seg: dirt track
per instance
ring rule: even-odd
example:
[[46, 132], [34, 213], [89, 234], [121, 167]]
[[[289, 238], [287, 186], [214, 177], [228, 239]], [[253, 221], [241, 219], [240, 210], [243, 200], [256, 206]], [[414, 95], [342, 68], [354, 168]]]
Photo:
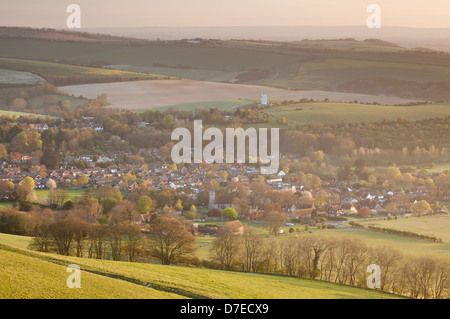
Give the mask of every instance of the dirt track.
[[196, 102], [242, 99], [259, 99], [263, 91], [271, 99], [294, 99], [309, 98], [320, 100], [327, 98], [331, 101], [342, 102], [351, 102], [356, 100], [360, 102], [377, 102], [388, 105], [407, 103], [413, 100], [394, 97], [323, 91], [297, 91], [253, 85], [232, 84], [212, 82], [205, 82], [189, 80], [151, 80], [149, 81], [140, 81], [113, 83], [80, 85], [60, 87], [62, 91], [78, 96], [82, 95], [89, 98], [94, 98], [103, 93], [107, 94], [111, 107], [131, 109], [140, 109]]

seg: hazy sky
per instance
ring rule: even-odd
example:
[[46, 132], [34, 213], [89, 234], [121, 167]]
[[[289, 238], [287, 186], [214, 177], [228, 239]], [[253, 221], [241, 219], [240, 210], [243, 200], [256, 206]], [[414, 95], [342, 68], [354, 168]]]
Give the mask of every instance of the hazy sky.
[[281, 25], [296, 26], [307, 25], [311, 26], [358, 25], [365, 25], [368, 14], [365, 10], [370, 3], [378, 4], [381, 8], [382, 25], [395, 26], [450, 28], [450, 0], [120, 0], [0, 0], [0, 25], [62, 28], [66, 28], [66, 7], [73, 2], [81, 6], [82, 28], [105, 27], [181, 26], [250, 26]]

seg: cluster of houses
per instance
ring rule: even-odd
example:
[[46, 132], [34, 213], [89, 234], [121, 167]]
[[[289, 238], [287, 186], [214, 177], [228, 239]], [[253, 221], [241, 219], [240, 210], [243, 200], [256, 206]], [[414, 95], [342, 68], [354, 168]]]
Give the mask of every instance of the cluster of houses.
[[[118, 164], [123, 157], [133, 155], [128, 151], [114, 151], [93, 158], [89, 156], [73, 157], [69, 156], [63, 159], [63, 166], [56, 170], [24, 171], [17, 165], [12, 165], [6, 162], [0, 163], [0, 181], [5, 181], [17, 184], [27, 176], [33, 177], [37, 189], [46, 189], [48, 180], [53, 179], [60, 188], [73, 186], [71, 181], [83, 174], [89, 178], [87, 187], [111, 186], [116, 187], [123, 191], [132, 191], [143, 186], [152, 187], [158, 190], [169, 188], [180, 190], [190, 189], [194, 197], [203, 190], [206, 182], [212, 180], [222, 183], [232, 180], [246, 185], [260, 175], [259, 169], [255, 166], [240, 164], [224, 167], [219, 166], [213, 171], [208, 167], [199, 165], [185, 166], [175, 169], [169, 164], [159, 163], [136, 163]], [[374, 215], [387, 213], [386, 207], [403, 191], [399, 190], [389, 190], [369, 191], [365, 189], [354, 190], [336, 185], [332, 187], [334, 181], [327, 181], [328, 188], [308, 189], [300, 182], [289, 182], [284, 178], [286, 174], [280, 170], [276, 175], [266, 181], [274, 191], [284, 191], [291, 192], [295, 196], [303, 197], [303, 201], [295, 201], [296, 204], [283, 207], [285, 213], [292, 219], [310, 219], [313, 213], [318, 211], [325, 212], [330, 216], [338, 216], [357, 214], [360, 208], [369, 207]], [[222, 209], [233, 206], [234, 196], [230, 195], [216, 195], [212, 189], [209, 194], [208, 209]], [[243, 217], [252, 220], [262, 219], [264, 215], [264, 208], [253, 205], [250, 194], [248, 212]], [[408, 194], [411, 203], [424, 199], [427, 195], [426, 187], [419, 187]], [[318, 207], [315, 203], [314, 198], [320, 191], [328, 194], [329, 202]], [[139, 150], [136, 154], [141, 155], [159, 156], [158, 149], [153, 148]], [[88, 164], [82, 169], [69, 166], [75, 160], [82, 160]], [[408, 205], [404, 205], [403, 212], [408, 213]], [[108, 165], [98, 165], [105, 162]], [[226, 176], [221, 175], [226, 170]]]

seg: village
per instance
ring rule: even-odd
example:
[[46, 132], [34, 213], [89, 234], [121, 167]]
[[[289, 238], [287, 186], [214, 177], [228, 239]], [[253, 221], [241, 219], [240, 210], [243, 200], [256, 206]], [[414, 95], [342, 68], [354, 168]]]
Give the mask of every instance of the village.
[[[258, 166], [246, 164], [185, 165], [179, 168], [174, 164], [158, 163], [130, 164], [118, 164], [125, 156], [132, 156], [131, 151], [115, 151], [95, 157], [96, 162], [89, 156], [81, 156], [76, 159], [87, 163], [87, 167], [80, 169], [69, 165], [74, 159], [71, 155], [64, 158], [59, 169], [50, 170], [42, 169], [32, 172], [22, 170], [19, 164], [28, 162], [32, 157], [24, 155], [15, 163], [1, 162], [0, 167], [0, 182], [4, 184], [8, 182], [18, 185], [25, 177], [31, 177], [34, 181], [36, 190], [49, 190], [49, 180], [53, 180], [57, 188], [67, 190], [96, 188], [110, 186], [118, 189], [123, 193], [137, 191], [142, 188], [155, 190], [172, 189], [176, 196], [186, 197], [193, 203], [205, 211], [215, 209], [222, 210], [229, 207], [236, 208], [236, 200], [244, 198], [244, 211], [240, 208], [238, 218], [244, 220], [264, 220], [265, 206], [276, 203], [268, 196], [262, 199], [260, 194], [253, 196], [252, 185], [261, 181], [265, 184], [264, 193], [272, 192], [285, 195], [277, 197], [282, 210], [291, 221], [309, 223], [317, 218], [317, 212], [330, 220], [337, 217], [350, 216], [357, 216], [363, 207], [367, 207], [371, 211], [363, 217], [374, 217], [411, 214], [411, 204], [429, 198], [427, 187], [420, 185], [408, 193], [398, 188], [376, 190], [367, 188], [352, 189], [336, 179], [322, 180], [319, 187], [309, 187], [300, 181], [294, 182], [289, 179], [289, 175], [282, 170], [266, 179], [261, 175]], [[137, 155], [148, 154], [158, 157], [158, 148], [138, 149]], [[445, 206], [431, 205], [432, 211], [427, 213], [445, 213]], [[5, 203], [12, 199], [2, 186], [1, 197]], [[448, 190], [439, 193], [441, 201], [448, 201], [450, 195]], [[240, 188], [240, 194], [236, 195], [229, 191], [229, 184]], [[201, 198], [202, 192], [208, 194], [207, 203]], [[429, 178], [435, 181], [439, 174], [430, 174]], [[77, 180], [83, 175], [85, 181], [78, 185]], [[183, 211], [174, 207], [180, 216]], [[216, 189], [212, 188], [212, 182], [217, 183]], [[391, 205], [398, 202], [393, 211]], [[147, 216], [143, 215], [143, 221]], [[354, 180], [351, 184], [358, 182]], [[221, 191], [216, 195], [217, 190]]]

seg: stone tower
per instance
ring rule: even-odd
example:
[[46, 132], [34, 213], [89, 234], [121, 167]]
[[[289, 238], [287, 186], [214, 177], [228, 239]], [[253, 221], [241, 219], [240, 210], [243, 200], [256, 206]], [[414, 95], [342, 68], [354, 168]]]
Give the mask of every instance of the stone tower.
[[209, 192], [209, 203], [208, 207], [209, 209], [213, 209], [214, 208], [215, 198], [215, 192], [212, 188]]

